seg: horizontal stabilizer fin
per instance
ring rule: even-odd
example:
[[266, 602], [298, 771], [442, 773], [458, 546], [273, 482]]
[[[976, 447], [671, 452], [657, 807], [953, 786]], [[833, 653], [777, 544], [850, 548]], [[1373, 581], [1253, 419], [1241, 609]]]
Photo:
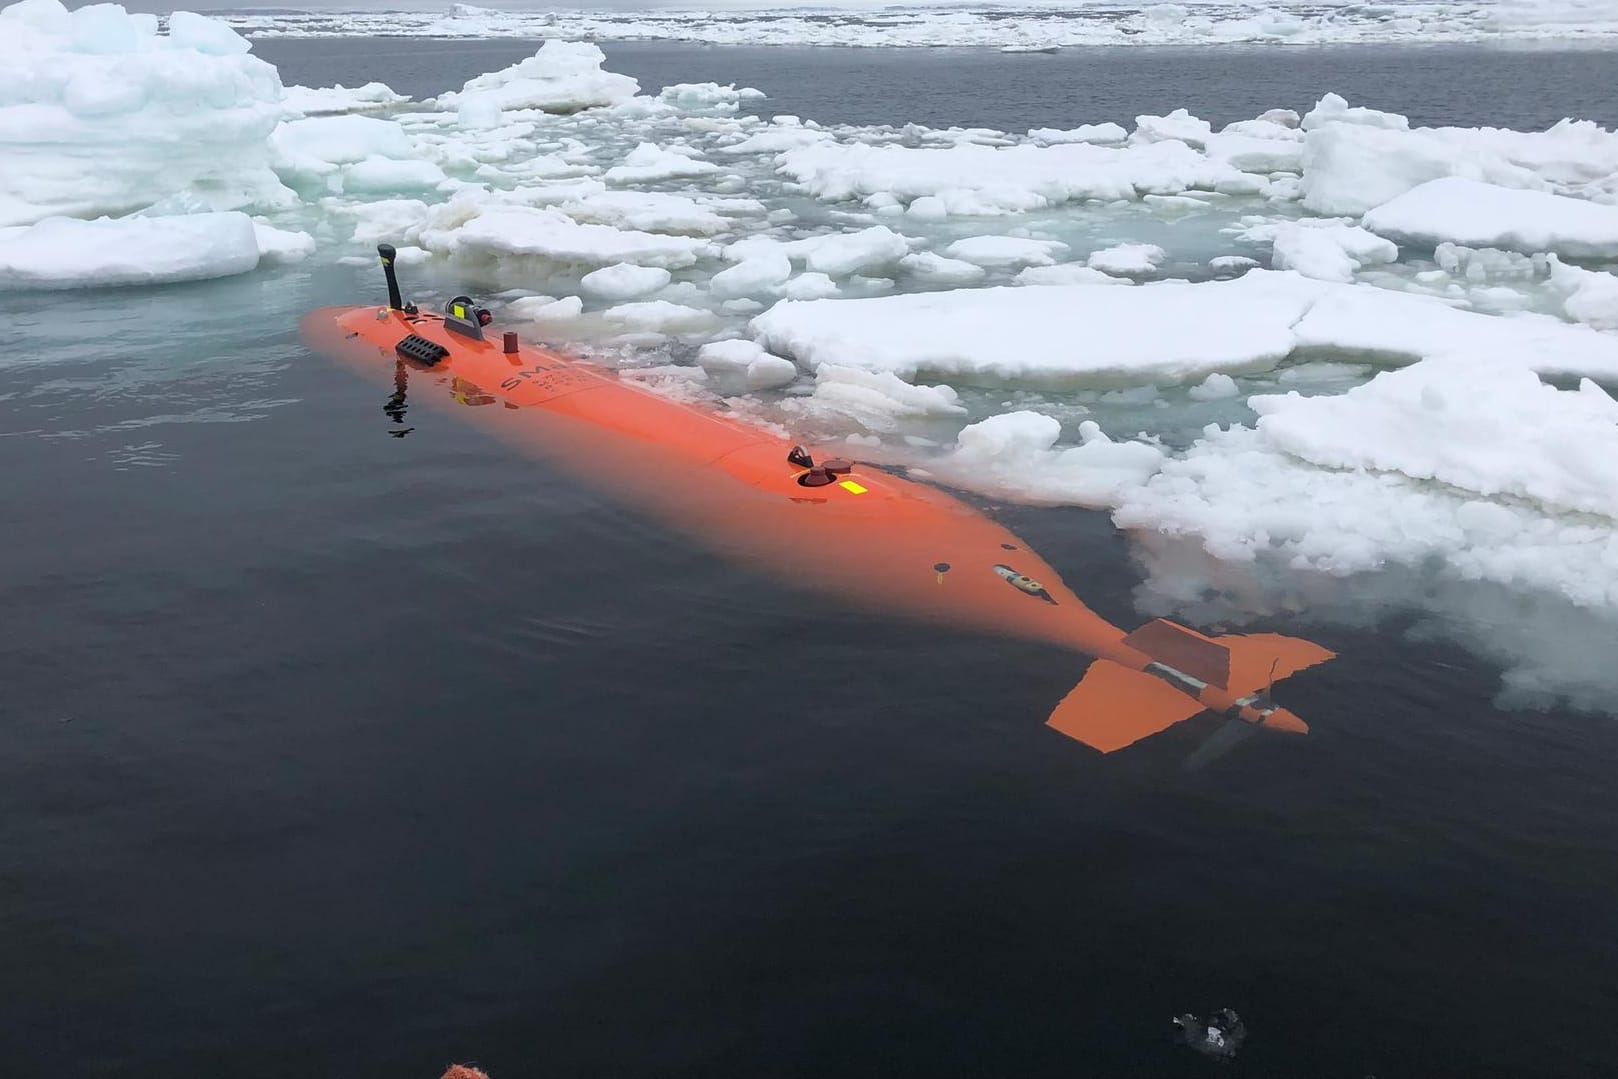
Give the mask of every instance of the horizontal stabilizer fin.
[[1188, 628], [1159, 618], [1142, 626], [1126, 637], [1123, 643], [1165, 665], [1207, 684], [1226, 688], [1230, 674], [1230, 655], [1223, 643], [1212, 640]]
[[1228, 648], [1230, 656], [1230, 690], [1234, 695], [1242, 696], [1266, 689], [1274, 682], [1333, 658], [1335, 653], [1309, 641], [1277, 634], [1252, 634], [1248, 635], [1230, 635], [1219, 638], [1220, 643]]
[[1106, 660], [1096, 660], [1076, 687], [1062, 700], [1048, 720], [1049, 727], [1105, 753], [1119, 749], [1199, 714], [1204, 706], [1155, 677]]

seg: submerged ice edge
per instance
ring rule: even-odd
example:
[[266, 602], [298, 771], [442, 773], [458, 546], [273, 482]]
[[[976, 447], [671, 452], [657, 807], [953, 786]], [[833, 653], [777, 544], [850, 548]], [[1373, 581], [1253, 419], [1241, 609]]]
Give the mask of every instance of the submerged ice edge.
[[[18, 61], [0, 81], [0, 135], [11, 162], [0, 210], [38, 222], [0, 231], [0, 270], [31, 286], [175, 281], [244, 271], [269, 260], [374, 264], [373, 244], [390, 241], [417, 294], [484, 286], [526, 334], [594, 349], [644, 384], [947, 483], [1002, 498], [1106, 509], [1140, 537], [1185, 537], [1232, 564], [1277, 562], [1336, 580], [1374, 579], [1397, 567], [1554, 598], [1606, 624], [1618, 610], [1618, 511], [1601, 492], [1618, 488], [1612, 398], [1581, 374], [1616, 382], [1618, 279], [1600, 264], [1618, 257], [1618, 137], [1586, 122], [1531, 133], [1478, 129], [1411, 129], [1406, 118], [1326, 97], [1305, 117], [1281, 109], [1216, 130], [1189, 112], [1033, 132], [837, 127], [747, 114], [758, 92], [713, 84], [673, 85], [650, 97], [588, 44], [550, 41], [534, 56], [429, 103], [404, 103], [384, 85], [279, 91], [277, 75], [233, 33], [204, 19], [158, 39], [155, 19], [33, 0], [5, 11]], [[186, 152], [133, 157], [148, 109], [189, 105]], [[133, 167], [94, 190], [62, 181], [85, 153], [122, 153]], [[59, 212], [140, 213], [100, 221], [38, 220], [40, 206]], [[72, 154], [9, 116], [76, 138]], [[107, 252], [134, 252], [138, 264], [111, 264]]]
[[665, 9], [508, 11], [458, 4], [436, 11], [222, 12], [234, 27], [257, 36], [568, 37], [601, 40], [675, 40], [715, 44], [904, 47], [979, 46], [1026, 52], [1073, 46], [1252, 44], [1315, 44], [1578, 40], [1618, 40], [1618, 12], [1589, 0], [1566, 0], [1551, 4], [1512, 0], [1464, 3], [1407, 3], [1397, 6], [1287, 2], [1256, 3], [1192, 2], [1183, 4], [931, 4], [871, 9], [845, 4], [771, 6], [746, 3], [706, 10]]

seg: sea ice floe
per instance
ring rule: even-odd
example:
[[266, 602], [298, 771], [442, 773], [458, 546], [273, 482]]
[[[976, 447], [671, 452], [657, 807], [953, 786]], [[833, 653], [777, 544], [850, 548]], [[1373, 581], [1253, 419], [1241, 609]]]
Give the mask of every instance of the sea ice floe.
[[813, 393], [809, 396], [789, 399], [781, 406], [788, 414], [820, 427], [830, 426], [846, 430], [846, 424], [853, 423], [866, 432], [887, 433], [902, 431], [907, 421], [924, 417], [957, 417], [966, 413], [953, 387], [910, 384], [890, 372], [870, 371], [827, 363], [816, 370]]
[[978, 384], [1058, 384], [1115, 379], [1185, 382], [1210, 374], [1263, 371], [1292, 356], [1370, 354], [1389, 364], [1457, 353], [1501, 358], [1525, 370], [1618, 379], [1618, 338], [1544, 317], [1506, 318], [1455, 309], [1435, 299], [1368, 286], [1329, 284], [1290, 273], [1252, 271], [1234, 280], [1193, 283], [1168, 281], [1119, 290], [1084, 285], [956, 290], [849, 300], [779, 304], [753, 319], [750, 329], [765, 347], [812, 367], [827, 362], [895, 372], [909, 378], [923, 371]]
[[1453, 578], [1550, 592], [1584, 607], [1618, 607], [1618, 529], [1610, 516], [1618, 459], [1610, 450], [1618, 405], [1589, 382], [1566, 392], [1545, 387], [1519, 368], [1480, 365], [1459, 359], [1429, 361], [1382, 375], [1345, 395], [1328, 398], [1288, 396], [1255, 399], [1262, 418], [1255, 427], [1211, 428], [1183, 456], [1170, 459], [1149, 482], [1124, 492], [1114, 517], [1122, 527], [1195, 537], [1215, 557], [1240, 561], [1269, 556], [1338, 576], [1373, 571], [1390, 564], [1417, 566], [1436, 562]]
[[[942, 252], [947, 259], [987, 268], [1012, 268], [1032, 266], [1050, 266], [1068, 253], [1068, 245], [1059, 241], [1009, 236], [974, 236], [955, 241]], [[936, 271], [942, 267], [937, 263], [931, 263], [931, 267]]]
[[922, 251], [909, 254], [900, 259], [899, 266], [905, 273], [919, 282], [934, 286], [951, 287], [975, 284], [987, 276], [984, 267], [976, 262], [946, 257], [930, 251]]
[[460, 91], [439, 95], [437, 106], [454, 111], [474, 100], [502, 110], [532, 109], [565, 114], [597, 106], [607, 106], [631, 99], [638, 91], [638, 81], [628, 76], [601, 70], [605, 56], [595, 44], [554, 39], [547, 40], [534, 55], [500, 71], [483, 74], [468, 81]]
[[271, 164], [282, 179], [295, 188], [354, 194], [378, 194], [432, 189], [447, 180], [440, 166], [420, 158], [409, 136], [398, 122], [359, 114], [310, 117], [284, 122], [270, 135]]
[[631, 331], [650, 332], [669, 334], [689, 333], [711, 329], [717, 321], [713, 312], [663, 300], [652, 300], [619, 304], [602, 312], [602, 317]]
[[515, 273], [570, 267], [602, 267], [624, 262], [668, 269], [689, 266], [715, 249], [704, 239], [616, 229], [606, 225], [582, 224], [555, 208], [497, 204], [473, 199], [464, 203], [448, 202], [429, 215], [428, 221], [406, 235], [434, 253], [497, 264], [519, 260], [539, 260], [545, 266], [509, 267]]
[[1504, 249], [1529, 254], [1550, 251], [1564, 256], [1618, 259], [1618, 205], [1604, 205], [1542, 191], [1507, 188], [1457, 176], [1430, 180], [1370, 210], [1364, 217], [1365, 228], [1401, 242], [1433, 246], [1446, 241], [1466, 246]]
[[55, 215], [86, 217], [135, 211], [177, 196], [207, 209], [273, 209], [287, 206], [291, 198], [269, 170], [266, 139], [284, 113], [276, 68], [247, 54], [247, 42], [220, 22], [183, 12], [170, 17], [168, 36], [159, 36], [157, 19], [108, 4], [89, 5], [70, 12], [55, 0], [26, 0], [0, 9], [0, 226], [27, 224]]
[[1143, 441], [1113, 441], [1091, 419], [1078, 425], [1079, 445], [1059, 446], [1063, 428], [1057, 419], [1034, 411], [1024, 410], [994, 416], [963, 428], [953, 449], [937, 460], [928, 462], [927, 471], [942, 481], [992, 495], [1034, 502], [1105, 508], [1115, 505], [1124, 492], [1138, 487], [1161, 468], [1166, 456], [1161, 448]]
[[619, 263], [584, 274], [580, 282], [581, 291], [597, 299], [616, 301], [636, 299], [658, 291], [670, 282], [671, 276], [669, 270], [658, 267], [642, 267], [627, 263]]
[[779, 169], [821, 200], [845, 201], [884, 192], [905, 203], [931, 196], [952, 214], [1013, 214], [1085, 199], [1114, 200], [1138, 198], [1146, 194], [1179, 194], [1193, 189], [1253, 194], [1264, 190], [1265, 179], [1211, 159], [1184, 143], [1172, 140], [1120, 148], [1074, 143], [996, 147], [967, 143], [945, 148], [875, 146], [863, 142], [814, 144], [781, 154]]
[[[259, 232], [247, 214], [231, 211], [167, 217], [133, 217], [86, 220], [53, 217], [29, 226], [0, 227], [0, 288], [79, 288], [100, 286], [165, 284], [229, 276], [250, 271], [258, 265], [261, 253]], [[271, 229], [263, 234], [271, 255], [279, 256], [298, 243], [293, 234]]]
[[533, 39], [551, 37], [597, 40], [680, 40], [722, 45], [825, 45], [863, 47], [996, 47], [1006, 51], [1054, 52], [1066, 46], [1201, 46], [1233, 43], [1294, 44], [1576, 40], [1585, 42], [1618, 36], [1618, 15], [1597, 1], [1456, 4], [1447, 0], [1405, 0], [1396, 6], [1288, 3], [1283, 0], [1188, 5], [1145, 0], [1141, 2], [968, 9], [935, 2], [886, 11], [847, 9], [830, 18], [827, 11], [754, 5], [750, 8], [696, 9], [601, 8], [492, 10], [461, 4], [438, 10], [335, 11], [282, 9], [232, 12], [232, 25], [268, 36], [381, 36]]
[[1291, 329], [1319, 294], [1313, 284], [1292, 275], [1252, 273], [1234, 281], [1200, 283], [1168, 282], [1125, 289], [1081, 285], [964, 289], [863, 299], [779, 304], [752, 320], [752, 333], [768, 348], [811, 367], [831, 363], [890, 371], [909, 377], [924, 372], [975, 383], [1070, 383], [1091, 379], [1146, 377], [1183, 380], [1216, 371], [1266, 370], [1291, 352], [1295, 343]]
[[1125, 276], [1138, 276], [1150, 274], [1166, 259], [1167, 253], [1163, 248], [1152, 244], [1126, 243], [1092, 252], [1086, 259], [1087, 267], [1110, 275]]
[[720, 166], [696, 157], [693, 152], [681, 152], [644, 141], [628, 154], [620, 164], [608, 169], [604, 175], [607, 182], [626, 185], [648, 183], [678, 178], [700, 177], [721, 171]]
[[1618, 136], [1587, 122], [1564, 120], [1543, 132], [1519, 132], [1488, 128], [1424, 128], [1405, 130], [1343, 122], [1327, 122], [1308, 132], [1305, 142], [1301, 191], [1303, 208], [1314, 213], [1335, 216], [1359, 216], [1429, 181], [1456, 176], [1502, 187], [1535, 190], [1616, 201], [1618, 194], [1611, 186], [1618, 167]]
[[[1311, 278], [1349, 283], [1364, 266], [1393, 263], [1399, 255], [1395, 244], [1358, 226], [1307, 219], [1303, 221], [1283, 223], [1267, 231], [1272, 244], [1272, 267], [1279, 270], [1293, 270]], [[1243, 238], [1256, 239], [1259, 229], [1248, 229]]]
[[386, 110], [408, 102], [410, 98], [394, 91], [383, 83], [374, 81], [352, 88], [338, 85], [316, 88], [295, 85], [284, 87], [282, 102], [287, 116], [291, 118]]

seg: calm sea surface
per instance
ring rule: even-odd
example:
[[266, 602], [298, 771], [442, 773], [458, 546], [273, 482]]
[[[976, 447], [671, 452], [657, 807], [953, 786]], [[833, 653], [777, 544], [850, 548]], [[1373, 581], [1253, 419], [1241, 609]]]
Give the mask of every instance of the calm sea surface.
[[[891, 622], [735, 569], [589, 489], [433, 410], [412, 410], [410, 438], [388, 438], [387, 393], [308, 353], [296, 337], [297, 311], [375, 295], [372, 274], [312, 265], [194, 286], [0, 297], [8, 330], [0, 361], [0, 1072], [20, 1076], [435, 1077], [450, 1060], [478, 1060], [498, 1079], [545, 1076], [1203, 1076], [1214, 1066], [1168, 1041], [1172, 1013], [1233, 1006], [1253, 1031], [1228, 1076], [1609, 1076], [1618, 1073], [1618, 727], [1609, 716], [1496, 708], [1497, 668], [1454, 646], [1412, 642], [1398, 616], [1359, 630], [1315, 614], [1257, 627], [1314, 636], [1342, 658], [1284, 684], [1284, 702], [1315, 728], [1308, 740], [1258, 739], [1203, 773], [1178, 767], [1212, 725], [1203, 719], [1104, 759], [1041, 725], [1082, 670], [1052, 650]], [[1613, 54], [1451, 48], [1000, 53], [711, 48], [609, 44], [609, 66], [658, 85], [711, 79], [765, 88], [765, 109], [830, 121], [1062, 126], [1186, 106], [1218, 123], [1331, 90], [1429, 123], [1544, 125], [1567, 113], [1615, 121]], [[531, 51], [531, 43], [260, 42], [290, 84], [383, 79], [412, 94], [434, 93]], [[1101, 513], [992, 506], [1105, 618], [1136, 625], [1132, 548]]]

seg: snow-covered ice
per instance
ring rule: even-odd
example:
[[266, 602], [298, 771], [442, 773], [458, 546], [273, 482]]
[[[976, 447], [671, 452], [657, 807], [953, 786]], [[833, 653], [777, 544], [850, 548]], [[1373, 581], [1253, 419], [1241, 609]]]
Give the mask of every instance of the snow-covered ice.
[[24, 0], [0, 9], [0, 226], [32, 223], [54, 215], [87, 217], [136, 211], [169, 199], [184, 199], [215, 210], [271, 208], [290, 198], [269, 170], [266, 139], [282, 116], [281, 85], [275, 68], [247, 54], [248, 43], [222, 23], [185, 12], [171, 16], [168, 36], [159, 35], [154, 17], [128, 14], [116, 5], [94, 4], [70, 12], [55, 0]]
[[[253, 222], [246, 214], [233, 211], [170, 217], [102, 218], [88, 221], [68, 218], [50, 218], [32, 225], [0, 228], [0, 288], [77, 288], [101, 286], [165, 284], [229, 276], [253, 270], [260, 260], [260, 241]], [[291, 235], [265, 236], [275, 254], [285, 254]]]
[[408, 96], [399, 94], [383, 83], [375, 81], [351, 88], [338, 84], [333, 86], [315, 88], [295, 85], [284, 87], [282, 102], [287, 115], [291, 118], [384, 110], [409, 102]]
[[1123, 527], [1191, 537], [1217, 558], [1239, 561], [1270, 558], [1340, 576], [1374, 572], [1392, 564], [1418, 567], [1436, 562], [1451, 579], [1488, 582], [1550, 593], [1580, 606], [1606, 609], [1618, 604], [1618, 530], [1610, 513], [1618, 460], [1611, 448], [1617, 404], [1589, 382], [1572, 391], [1545, 387], [1517, 367], [1491, 368], [1498, 378], [1482, 379], [1476, 363], [1434, 360], [1383, 376], [1341, 397], [1260, 397], [1258, 425], [1210, 429], [1181, 457], [1171, 458], [1149, 482], [1125, 492], [1114, 516]]
[[616, 301], [635, 299], [654, 293], [669, 283], [671, 276], [669, 271], [660, 267], [642, 267], [627, 263], [619, 263], [584, 274], [580, 282], [581, 289], [588, 295], [602, 299]]
[[1567, 0], [1521, 3], [1492, 0], [1463, 4], [1437, 0], [1404, 0], [1395, 7], [1312, 3], [1307, 0], [1245, 0], [1189, 6], [1145, 0], [1122, 4], [1088, 1], [1069, 4], [966, 8], [937, 3], [875, 9], [839, 8], [834, 19], [824, 10], [749, 5], [744, 7], [491, 10], [456, 3], [447, 15], [441, 10], [334, 11], [288, 9], [232, 13], [232, 25], [269, 36], [423, 36], [533, 39], [548, 36], [602, 40], [678, 40], [730, 45], [830, 45], [860, 47], [986, 46], [1015, 51], [1056, 51], [1067, 46], [1211, 45], [1225, 43], [1282, 45], [1588, 40], [1618, 36], [1618, 16], [1605, 4]]
[[1445, 241], [1472, 247], [1496, 248], [1526, 253], [1553, 252], [1564, 256], [1618, 259], [1618, 205], [1604, 205], [1542, 191], [1502, 187], [1458, 176], [1430, 180], [1370, 210], [1363, 218], [1366, 229], [1401, 242], [1434, 246]]
[[[374, 266], [374, 244], [394, 242], [417, 290], [475, 290], [552, 343], [573, 342], [664, 392], [714, 401], [800, 437], [903, 450], [919, 473], [999, 497], [1110, 508], [1154, 559], [1169, 538], [1224, 558], [1264, 559], [1329, 574], [1383, 574], [1400, 565], [1618, 613], [1612, 387], [1618, 383], [1618, 135], [1577, 120], [1537, 132], [1424, 127], [1329, 95], [1303, 114], [1278, 109], [1213, 130], [1190, 103], [1122, 126], [1075, 113], [1066, 128], [1025, 131], [842, 126], [758, 113], [756, 91], [701, 81], [648, 89], [604, 67], [599, 48], [562, 38], [571, 26], [631, 28], [625, 13], [459, 11], [429, 16], [435, 32], [546, 27], [536, 55], [430, 102], [405, 102], [384, 85], [289, 89], [220, 23], [176, 15], [167, 24], [101, 7], [69, 13], [50, 0], [29, 0], [0, 13], [0, 222], [0, 285], [10, 288], [177, 282], [287, 264]], [[640, 12], [635, 34], [816, 33], [839, 20]], [[1096, 26], [1080, 8], [971, 21], [987, 41], [1038, 46], [1053, 27]], [[1330, 20], [1300, 9], [1287, 15], [1289, 41], [1400, 23], [1341, 8]], [[1134, 40], [1171, 41], [1202, 17], [1155, 9], [1108, 17]], [[869, 35], [915, 44], [964, 31], [903, 10], [864, 24]], [[232, 15], [236, 25], [365, 27], [368, 15]], [[1238, 33], [1236, 21], [1211, 13], [1199, 34]]]
[[602, 70], [604, 55], [594, 43], [548, 39], [534, 55], [504, 69], [481, 75], [466, 82], [461, 90], [440, 95], [436, 103], [443, 109], [457, 110], [475, 101], [496, 110], [542, 110], [548, 112], [570, 113], [597, 106], [606, 106], [629, 100], [639, 91], [638, 82], [629, 76]]

